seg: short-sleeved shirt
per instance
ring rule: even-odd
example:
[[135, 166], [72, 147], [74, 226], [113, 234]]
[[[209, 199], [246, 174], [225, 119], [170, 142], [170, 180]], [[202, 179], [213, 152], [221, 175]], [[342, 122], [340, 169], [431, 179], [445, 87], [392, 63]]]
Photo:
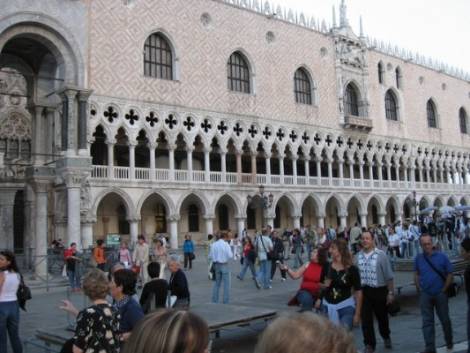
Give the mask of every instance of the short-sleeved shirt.
[[339, 271], [330, 266], [328, 271], [327, 278], [331, 280], [331, 284], [324, 292], [324, 298], [331, 304], [337, 304], [351, 297], [353, 288], [356, 291], [361, 289], [361, 281], [359, 271], [357, 267], [353, 265], [347, 269]]
[[84, 352], [91, 353], [99, 353], [104, 352], [111, 353], [115, 353], [119, 352], [119, 339], [118, 335], [119, 329], [119, 314], [108, 304], [97, 304], [80, 311], [77, 317], [77, 321], [73, 343]]
[[[442, 290], [445, 283], [444, 279], [437, 273], [432, 268], [426, 261], [423, 254], [420, 254], [415, 257], [414, 264], [414, 271], [418, 273], [419, 277], [419, 284], [422, 291], [430, 295], [438, 295]], [[426, 257], [439, 272], [445, 277], [450, 273], [452, 273], [452, 265], [447, 257], [444, 253], [435, 251], [431, 255]]]
[[267, 258], [267, 253], [271, 250], [273, 249], [273, 244], [271, 240], [268, 236], [263, 235], [256, 237], [256, 246], [258, 254], [259, 259], [260, 261], [268, 259]]
[[386, 286], [388, 281], [393, 280], [393, 270], [392, 272], [390, 261], [387, 255], [381, 250], [375, 248], [371, 253], [364, 253], [364, 251], [359, 252], [357, 256], [357, 266], [359, 270], [361, 283], [362, 287], [374, 287], [374, 288]]

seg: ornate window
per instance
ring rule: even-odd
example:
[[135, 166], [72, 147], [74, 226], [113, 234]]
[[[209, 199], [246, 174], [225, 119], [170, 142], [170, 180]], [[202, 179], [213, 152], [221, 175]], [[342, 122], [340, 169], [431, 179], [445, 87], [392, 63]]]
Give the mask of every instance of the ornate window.
[[378, 82], [381, 84], [385, 83], [384, 82], [383, 76], [384, 74], [383, 62], [379, 62], [377, 67], [378, 71]]
[[173, 56], [171, 48], [168, 41], [159, 33], [154, 33], [149, 36], [145, 42], [144, 49], [144, 75], [146, 76], [169, 80], [173, 80]]
[[188, 231], [191, 232], [199, 232], [199, 212], [198, 208], [195, 204], [191, 204], [188, 208]]
[[433, 128], [437, 128], [437, 117], [436, 108], [434, 103], [430, 98], [427, 103], [427, 115], [428, 127]]
[[389, 89], [386, 93], [385, 98], [385, 105], [386, 119], [396, 121], [398, 121], [398, 109], [397, 100], [394, 93], [390, 90]]
[[227, 64], [227, 68], [228, 88], [232, 91], [240, 92], [245, 93], [250, 93], [250, 72], [249, 67], [246, 60], [243, 55], [239, 52], [234, 52], [230, 57]]
[[295, 99], [297, 103], [312, 105], [312, 94], [311, 81], [309, 76], [307, 72], [303, 68], [299, 68], [295, 73], [294, 78], [294, 85]]
[[462, 106], [459, 111], [459, 115], [460, 131], [462, 134], [466, 134], [468, 133], [467, 124], [467, 114], [464, 108]]
[[346, 115], [359, 116], [359, 110], [358, 97], [357, 92], [353, 84], [349, 84], [346, 88], [345, 95], [344, 108], [345, 106], [345, 113]]

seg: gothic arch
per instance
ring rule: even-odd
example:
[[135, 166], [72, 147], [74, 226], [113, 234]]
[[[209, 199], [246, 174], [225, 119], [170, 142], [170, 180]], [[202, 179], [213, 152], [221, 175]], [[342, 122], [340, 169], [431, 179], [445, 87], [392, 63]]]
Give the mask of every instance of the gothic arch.
[[171, 198], [162, 190], [148, 190], [141, 196], [137, 204], [136, 211], [137, 214], [140, 215], [142, 210], [143, 205], [147, 199], [153, 195], [156, 195], [162, 199], [168, 216], [174, 214], [175, 207]]
[[210, 204], [206, 197], [202, 194], [204, 193], [198, 191], [192, 190], [193, 191], [188, 191], [181, 196], [178, 201], [176, 205], [176, 210], [177, 214], [181, 214], [182, 211], [181, 208], [185, 201], [191, 199], [195, 202], [200, 209], [201, 210], [203, 215], [208, 215], [211, 208], [210, 209]]
[[[165, 40], [169, 46], [171, 51], [172, 57], [172, 80], [180, 80], [180, 69], [179, 65], [180, 59], [179, 51], [174, 43], [176, 43], [172, 36], [169, 33], [169, 32], [162, 28], [155, 28], [145, 33], [144, 37], [140, 39], [141, 44], [140, 46], [144, 51], [145, 44], [147, 40], [150, 36], [154, 34], [158, 34], [162, 36]], [[142, 65], [142, 75], [144, 72], [144, 65]]]
[[299, 204], [302, 208], [307, 200], [312, 200], [315, 210], [316, 214], [318, 215], [323, 214], [324, 206], [320, 198], [313, 193], [311, 193], [306, 195], [302, 198]]
[[227, 201], [230, 205], [235, 211], [236, 212], [235, 217], [244, 217], [246, 212], [246, 208], [242, 203], [239, 198], [234, 192], [223, 192], [216, 197], [209, 211], [209, 214], [216, 214], [216, 208], [220, 201]]
[[126, 208], [128, 219], [139, 219], [140, 217], [136, 211], [134, 203], [132, 199], [126, 192], [119, 188], [115, 187], [110, 187], [100, 192], [95, 198], [92, 208], [90, 210], [93, 218], [97, 218], [97, 212], [99, 205], [104, 198], [108, 195], [113, 194], [113, 193], [119, 196], [123, 201]]

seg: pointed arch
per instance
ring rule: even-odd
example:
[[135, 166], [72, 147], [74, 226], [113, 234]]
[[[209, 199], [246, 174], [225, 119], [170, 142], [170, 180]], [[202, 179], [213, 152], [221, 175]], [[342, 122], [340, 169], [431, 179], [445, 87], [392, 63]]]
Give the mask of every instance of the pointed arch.
[[210, 214], [215, 214], [216, 212], [217, 205], [221, 202], [227, 201], [226, 202], [231, 206], [232, 206], [235, 211], [235, 217], [244, 217], [246, 212], [246, 210], [245, 212], [246, 207], [239, 198], [234, 192], [222, 192], [213, 200], [215, 200], [211, 207], [209, 211]]
[[202, 192], [193, 190], [192, 191], [188, 191], [183, 194], [178, 200], [177, 204], [176, 205], [176, 212], [177, 214], [181, 214], [183, 204], [187, 201], [193, 203], [194, 203], [203, 211], [203, 215], [209, 215], [208, 211], [210, 210], [210, 204], [209, 202]]
[[97, 212], [99, 205], [103, 199], [107, 196], [111, 194], [115, 194], [121, 198], [126, 208], [126, 211], [129, 219], [139, 219], [138, 214], [136, 211], [134, 203], [132, 199], [129, 194], [128, 194], [120, 188], [114, 187], [110, 187], [100, 192], [95, 198], [92, 206], [90, 210], [93, 218], [97, 218]]
[[253, 93], [253, 83], [252, 85], [253, 70], [252, 65], [245, 54], [240, 48], [231, 54], [227, 62], [227, 75], [228, 89], [231, 91], [245, 93], [249, 94]]
[[464, 107], [461, 107], [459, 110], [459, 122], [460, 130], [461, 134], [468, 134], [468, 116], [466, 111]]
[[436, 105], [433, 99], [431, 98], [427, 101], [426, 105], [427, 119], [428, 127], [431, 128], [438, 128], [438, 115]]
[[141, 214], [143, 204], [151, 197], [155, 195], [162, 200], [166, 210], [167, 214], [167, 215], [171, 215], [175, 213], [175, 206], [172, 200], [166, 192], [162, 190], [157, 190], [153, 189], [145, 192], [140, 198], [137, 204], [136, 211], [137, 214]]

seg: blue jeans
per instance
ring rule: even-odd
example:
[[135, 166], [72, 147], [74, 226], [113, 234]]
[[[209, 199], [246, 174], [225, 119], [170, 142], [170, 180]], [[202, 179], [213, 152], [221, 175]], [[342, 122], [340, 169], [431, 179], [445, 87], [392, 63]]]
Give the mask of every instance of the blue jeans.
[[301, 246], [295, 248], [294, 261], [294, 268], [298, 268], [303, 265], [302, 255], [302, 251], [303, 247]]
[[239, 275], [239, 277], [242, 281], [248, 268], [250, 269], [253, 278], [256, 279], [256, 273], [255, 268], [253, 262], [249, 261], [246, 256], [243, 259], [243, 266]]
[[422, 292], [420, 294], [420, 303], [422, 318], [422, 328], [426, 351], [436, 351], [435, 340], [434, 308], [443, 328], [446, 345], [451, 345], [453, 342], [452, 327], [449, 315], [448, 302], [448, 296], [444, 293], [440, 293], [436, 295], [432, 295]]
[[402, 258], [407, 258], [408, 256], [408, 243], [401, 243], [400, 246], [400, 254]]
[[[351, 306], [349, 306], [342, 309], [338, 310], [338, 314], [340, 323], [343, 327], [350, 331], [353, 329], [353, 322], [355, 311], [355, 307]], [[327, 315], [328, 315], [327, 307], [326, 306], [322, 306], [322, 312]]]
[[268, 289], [269, 287], [270, 274], [270, 270], [269, 266], [271, 261], [266, 259], [267, 260], [260, 260], [259, 262], [259, 266], [258, 281], [260, 282], [264, 289]]
[[69, 284], [72, 289], [80, 288], [80, 278], [77, 270], [73, 271], [68, 271], [67, 269], [67, 275], [69, 280]]
[[212, 303], [219, 303], [219, 293], [220, 287], [223, 281], [223, 303], [225, 304], [229, 303], [230, 278], [230, 272], [227, 264], [218, 263], [214, 263], [215, 273], [215, 280], [212, 293]]
[[[470, 301], [468, 301], [467, 304], [467, 339], [469, 343], [470, 341]], [[467, 353], [470, 353], [470, 344], [469, 344], [467, 349]]]
[[297, 294], [297, 301], [300, 303], [301, 311], [312, 311], [313, 309], [314, 303], [314, 299], [311, 293], [305, 290], [299, 290]]
[[13, 301], [11, 302], [0, 302], [0, 352], [7, 352], [7, 331], [10, 341], [10, 343], [14, 353], [22, 353], [22, 346], [21, 341], [19, 335], [19, 306], [17, 301]]

